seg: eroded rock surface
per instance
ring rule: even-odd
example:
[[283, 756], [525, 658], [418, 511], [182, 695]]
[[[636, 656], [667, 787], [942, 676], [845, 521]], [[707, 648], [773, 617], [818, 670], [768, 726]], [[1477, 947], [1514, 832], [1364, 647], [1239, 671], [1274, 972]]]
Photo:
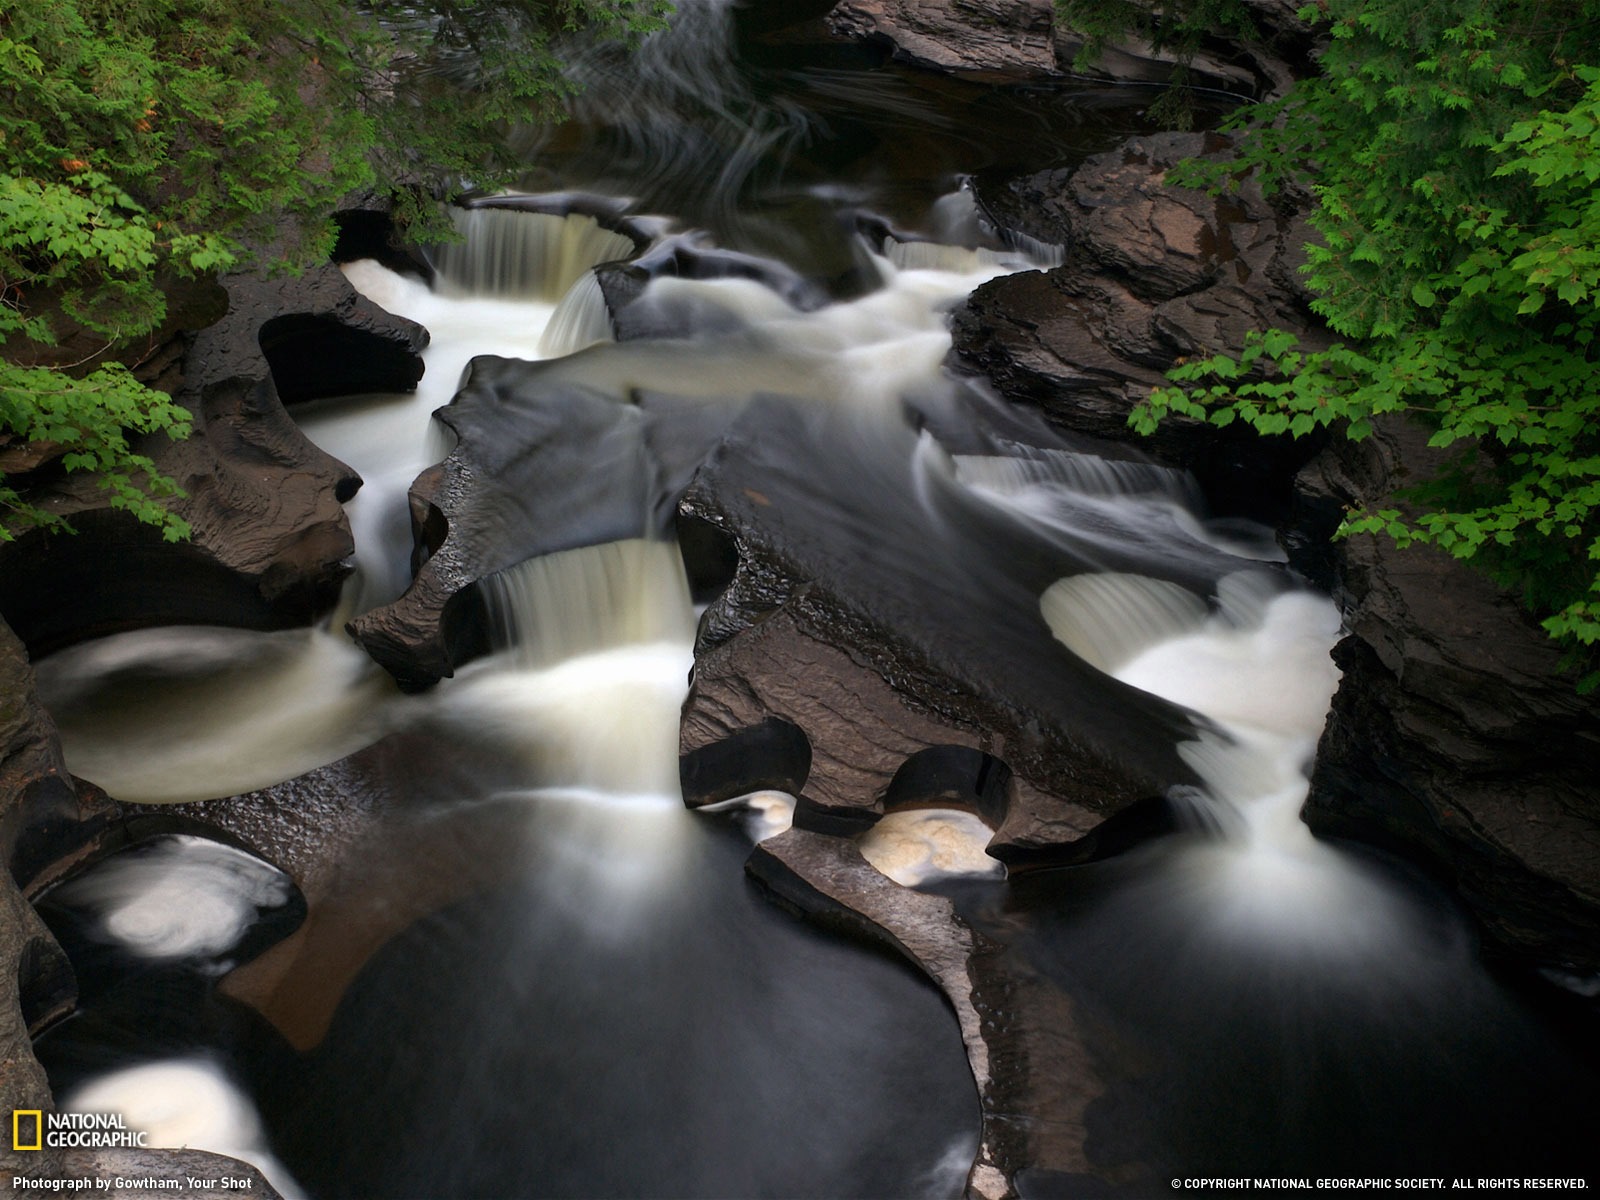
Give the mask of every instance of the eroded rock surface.
[[825, 927], [841, 928], [888, 945], [914, 962], [944, 993], [954, 1009], [978, 1091], [982, 1118], [979, 1148], [968, 1178], [969, 1194], [991, 1200], [1015, 1194], [1015, 1176], [1021, 1171], [1083, 1177], [1094, 1173], [1086, 1149], [1085, 1113], [1101, 1089], [1066, 994], [1014, 970], [1001, 945], [965, 923], [949, 899], [903, 887], [874, 870], [847, 839], [793, 829], [758, 845], [747, 869], [781, 900]]
[[208, 623], [257, 628], [281, 628], [305, 623], [334, 604], [354, 546], [342, 505], [360, 485], [355, 472], [309, 443], [286, 413], [279, 398], [304, 399], [341, 392], [406, 389], [420, 377], [425, 330], [380, 311], [356, 293], [331, 264], [285, 280], [229, 279], [229, 312], [191, 338], [180, 366], [160, 380], [193, 415], [194, 433], [182, 442], [151, 434], [134, 445], [188, 493], [170, 505], [194, 529], [192, 539], [174, 544], [111, 505], [92, 477], [44, 470], [20, 479], [34, 503], [68, 520], [77, 533], [57, 536], [34, 532], [0, 545], [0, 611], [35, 654], [110, 632], [156, 624]]
[[[1127, 439], [1127, 415], [1173, 365], [1187, 358], [1240, 349], [1250, 331], [1277, 328], [1294, 331], [1308, 348], [1326, 344], [1326, 335], [1310, 313], [1298, 271], [1309, 229], [1289, 201], [1268, 203], [1253, 184], [1217, 197], [1167, 184], [1167, 172], [1187, 158], [1223, 152], [1228, 142], [1217, 135], [1169, 133], [1131, 139], [1117, 150], [1090, 158], [1079, 167], [1011, 180], [978, 180], [979, 200], [998, 223], [1068, 247], [1066, 263], [1054, 270], [1007, 275], [977, 289], [953, 319], [956, 363], [985, 374], [1011, 399], [1039, 407], [1050, 421], [1068, 429], [1111, 439]], [[1176, 418], [1139, 445], [1163, 461], [1193, 470], [1215, 502], [1228, 509], [1265, 514], [1287, 502], [1286, 481], [1311, 451], [1286, 441], [1266, 441], [1247, 431], [1214, 429]]]
[[[1056, 579], [1075, 570], [1072, 550], [967, 493], [937, 466], [937, 453], [902, 421], [849, 418], [773, 397], [754, 402], [692, 483], [680, 511], [719, 530], [737, 545], [739, 564], [733, 583], [702, 619], [680, 743], [688, 803], [712, 804], [755, 786], [788, 788], [803, 773], [799, 823], [829, 826], [871, 824], [906, 757], [933, 746], [965, 747], [1006, 767], [1004, 821], [990, 852], [1018, 864], [1038, 855], [1067, 859], [1093, 850], [1087, 838], [1107, 817], [1192, 780], [1174, 747], [1194, 734], [1190, 715], [1094, 671], [1053, 638], [1039, 613], [1038, 596]], [[790, 733], [783, 753], [772, 754], [774, 730], [798, 729], [803, 745]], [[942, 560], [961, 567], [941, 574]]]
[[455, 667], [487, 649], [486, 618], [476, 584], [485, 577], [539, 555], [662, 532], [671, 519], [670, 491], [646, 446], [647, 414], [640, 408], [572, 387], [546, 388], [535, 364], [486, 357], [473, 360], [468, 380], [454, 402], [436, 416], [458, 436], [458, 444], [442, 463], [422, 473], [410, 491], [418, 564], [414, 581], [399, 600], [362, 615], [349, 626], [355, 639], [405, 687], [419, 690], [453, 673]]
[[[31, 1049], [31, 1034], [70, 1010], [76, 999], [76, 984], [64, 954], [25, 898], [51, 880], [107, 821], [114, 809], [97, 791], [73, 779], [65, 768], [54, 726], [37, 701], [32, 672], [20, 640], [0, 621], [0, 848], [7, 869], [0, 873], [0, 1096], [6, 1107], [54, 1111], [48, 1082]], [[54, 1168], [57, 1152], [14, 1153], [8, 1136], [0, 1140], [0, 1172]]]
[[[1131, 36], [1111, 43], [1091, 62], [1078, 62], [1086, 38], [1061, 21], [1051, 0], [841, 0], [826, 17], [828, 27], [836, 36], [887, 43], [897, 57], [923, 67], [1000, 81], [1082, 78], [1128, 82], [1164, 83], [1173, 76], [1175, 57]], [[1254, 96], [1286, 86], [1294, 78], [1291, 66], [1267, 44], [1281, 39], [1288, 28], [1272, 20], [1262, 20], [1262, 37], [1247, 44], [1216, 45], [1197, 52], [1188, 66], [1190, 83]]]
[[[1470, 565], [1427, 547], [1399, 550], [1381, 539], [1363, 537], [1337, 543], [1332, 582], [1341, 590], [1349, 631], [1333, 652], [1344, 674], [1319, 752], [1305, 819], [1321, 832], [1370, 840], [1426, 859], [1448, 875], [1499, 946], [1558, 973], [1593, 977], [1600, 965], [1600, 704], [1576, 691], [1576, 674], [1561, 668], [1561, 651], [1516, 602]], [[1347, 505], [1381, 501], [1434, 465], [1425, 432], [1389, 422], [1364, 443], [1333, 443], [1302, 476], [1302, 496], [1324, 532]]]

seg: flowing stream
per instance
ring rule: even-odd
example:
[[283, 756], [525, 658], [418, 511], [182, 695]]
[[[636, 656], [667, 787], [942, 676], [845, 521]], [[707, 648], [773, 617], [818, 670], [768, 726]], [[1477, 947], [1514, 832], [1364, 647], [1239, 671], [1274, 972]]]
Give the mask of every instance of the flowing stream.
[[[417, 393], [325, 401], [296, 414], [307, 434], [366, 480], [351, 508], [357, 568], [339, 614], [308, 631], [146, 630], [72, 648], [38, 665], [73, 770], [125, 801], [168, 803], [244, 794], [357, 755], [322, 781], [375, 810], [304, 898], [266, 864], [195, 837], [162, 838], [109, 860], [46, 900], [83, 981], [84, 1011], [39, 1044], [66, 1107], [115, 1107], [160, 1142], [210, 1147], [259, 1162], [287, 1196], [960, 1195], [977, 1143], [977, 1101], [957, 1031], [939, 994], [899, 961], [815, 931], [762, 899], [741, 874], [751, 841], [787, 827], [794, 798], [763, 792], [710, 813], [688, 813], [678, 794], [677, 740], [698, 611], [679, 548], [644, 509], [632, 533], [531, 558], [484, 583], [494, 648], [424, 695], [404, 696], [342, 631], [344, 621], [399, 597], [412, 575], [407, 489], [455, 440], [430, 414], [450, 401], [477, 355], [536, 362], [530, 393], [572, 388], [625, 405], [642, 393], [676, 399], [686, 428], [724, 427], [765, 395], [808, 407], [811, 440], [788, 447], [796, 469], [893, 538], [903, 511], [943, 538], [914, 548], [915, 589], [954, 591], [1016, 564], [957, 560], [964, 522], [1005, 522], [1049, 547], [1024, 612], [1097, 671], [1201, 714], [1196, 738], [1177, 749], [1201, 783], [1179, 801], [1186, 830], [1109, 861], [1008, 886], [979, 817], [960, 810], [896, 813], [859, 840], [865, 857], [901, 885], [939, 888], [1087, 1013], [1106, 1090], [1091, 1122], [1089, 1152], [1120, 1177], [1405, 1163], [1440, 1169], [1506, 1105], [1522, 1105], [1517, 1131], [1556, 1147], [1571, 1127], [1555, 1102], [1590, 1079], [1543, 1022], [1484, 972], [1463, 922], [1436, 889], [1381, 860], [1317, 842], [1299, 820], [1307, 771], [1334, 686], [1335, 606], [1289, 575], [1268, 530], [1207, 515], [1191, 480], [1160, 467], [1021, 443], [948, 449], [905, 414], [956, 410], [969, 393], [945, 373], [948, 310], [987, 279], [1058, 262], [1058, 247], [993, 236], [956, 172], [1068, 160], [1116, 141], [1134, 119], [1098, 95], [971, 94], [833, 51], [780, 64], [735, 53], [729, 5], [704, 0], [632, 60], [594, 54], [573, 68], [586, 89], [570, 126], [521, 133], [532, 188], [567, 193], [532, 206], [463, 210], [460, 241], [433, 254], [434, 283], [363, 260], [345, 265], [357, 289], [433, 334]], [[617, 341], [595, 266], [631, 258], [647, 275], [630, 339]], [[672, 253], [712, 265], [678, 275], [650, 269]]]

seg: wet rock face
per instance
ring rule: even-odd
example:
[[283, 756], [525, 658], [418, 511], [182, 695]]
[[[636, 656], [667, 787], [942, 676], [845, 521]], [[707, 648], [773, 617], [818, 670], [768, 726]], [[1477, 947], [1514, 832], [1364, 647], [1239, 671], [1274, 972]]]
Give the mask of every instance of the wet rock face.
[[[1376, 538], [1338, 543], [1333, 582], [1342, 590], [1349, 631], [1333, 652], [1344, 674], [1320, 748], [1305, 818], [1319, 832], [1368, 840], [1426, 860], [1449, 876], [1495, 942], [1537, 965], [1585, 977], [1600, 972], [1600, 775], [1600, 703], [1576, 693], [1576, 675], [1560, 668], [1561, 653], [1525, 611], [1477, 571], [1441, 552], [1419, 548], [1401, 551]], [[1300, 487], [1308, 513], [1326, 529], [1345, 505], [1380, 500], [1430, 464], [1424, 433], [1390, 423], [1363, 444], [1335, 443], [1303, 474]]]
[[154, 434], [134, 446], [188, 493], [170, 504], [194, 529], [191, 540], [174, 544], [109, 505], [92, 477], [78, 475], [25, 478], [31, 500], [71, 522], [75, 535], [30, 534], [0, 546], [0, 611], [35, 655], [118, 630], [171, 623], [208, 623], [267, 629], [304, 624], [335, 603], [353, 546], [343, 506], [361, 484], [355, 473], [308, 442], [284, 410], [281, 399], [299, 400], [348, 391], [405, 390], [420, 377], [425, 330], [380, 311], [357, 294], [331, 264], [289, 279], [228, 279], [228, 315], [194, 336], [180, 365], [161, 381], [193, 415], [194, 433], [182, 443]]
[[[1174, 57], [1132, 37], [1108, 45], [1092, 64], [1076, 62], [1085, 40], [1082, 34], [1059, 22], [1052, 0], [982, 0], [959, 3], [954, 0], [841, 0], [826, 17], [827, 27], [838, 37], [889, 44], [895, 56], [920, 66], [998, 81], [1082, 78], [1162, 84], [1172, 76]], [[1294, 78], [1290, 64], [1265, 45], [1284, 32], [1276, 22], [1264, 19], [1261, 43], [1209, 47], [1196, 54], [1189, 66], [1191, 82], [1251, 97], [1284, 87]]]
[[424, 473], [411, 488], [411, 501], [419, 564], [414, 581], [399, 600], [362, 615], [349, 626], [355, 639], [407, 689], [428, 687], [488, 647], [485, 614], [475, 586], [482, 578], [542, 554], [666, 532], [676, 491], [646, 444], [649, 415], [642, 409], [572, 387], [546, 388], [536, 364], [485, 357], [475, 360], [461, 393], [438, 416], [460, 439], [444, 462]]
[[[42, 887], [106, 823], [114, 809], [99, 792], [74, 780], [66, 770], [53, 724], [37, 701], [32, 671], [21, 643], [4, 623], [0, 621], [0, 847], [7, 870], [0, 872], [0, 1095], [10, 1107], [53, 1110], [49, 1085], [31, 1050], [31, 1034], [70, 1010], [76, 999], [76, 984], [64, 954], [24, 897]], [[54, 1168], [56, 1152], [14, 1154], [8, 1137], [0, 1140], [0, 1172]]]
[[[1108, 816], [1191, 779], [1173, 747], [1194, 734], [1187, 714], [1099, 674], [1057, 643], [1039, 615], [1038, 596], [1055, 579], [1074, 570], [1073, 552], [971, 496], [916, 452], [919, 438], [903, 421], [864, 421], [773, 398], [753, 403], [695, 479], [681, 504], [681, 513], [719, 529], [737, 544], [739, 564], [733, 583], [702, 618], [680, 746], [687, 802], [706, 805], [758, 787], [790, 788], [803, 775], [798, 825], [842, 831], [873, 823], [906, 759], [933, 746], [961, 747], [995, 759], [1011, 772], [1004, 785], [1003, 822], [990, 852], [1016, 864], [1040, 856], [1071, 859], [1092, 852], [1087, 836]], [[943, 577], [928, 570], [930, 560], [963, 564]], [[771, 778], [759, 776], [764, 754]]]
[[[1219, 153], [1227, 141], [1211, 134], [1163, 134], [1132, 139], [1117, 150], [1088, 159], [1080, 167], [1009, 180], [977, 180], [980, 202], [999, 225], [1067, 246], [1067, 262], [1053, 271], [1006, 276], [978, 288], [954, 317], [955, 363], [988, 376], [1011, 399], [1035, 406], [1060, 427], [1113, 439], [1127, 438], [1127, 414], [1182, 359], [1239, 349], [1249, 331], [1279, 327], [1297, 333], [1308, 348], [1326, 344], [1325, 334], [1310, 315], [1298, 273], [1308, 228], [1294, 209], [1270, 205], [1253, 185], [1218, 198], [1167, 184], [1167, 171], [1187, 158]], [[1271, 518], [1288, 504], [1287, 480], [1311, 452], [1301, 445], [1174, 418], [1139, 445], [1163, 461], [1194, 471], [1212, 502], [1225, 511]]]
[[999, 944], [964, 921], [950, 899], [900, 886], [870, 867], [851, 841], [794, 828], [758, 845], [746, 869], [782, 903], [796, 908], [816, 923], [886, 944], [921, 968], [949, 999], [959, 1024], [981, 1105], [980, 1145], [968, 1178], [968, 1194], [992, 1200], [1015, 1194], [1015, 1179], [1021, 1171], [1083, 1177], [1095, 1172], [1087, 1151], [1086, 1112], [1102, 1087], [1080, 1033], [1070, 997], [1015, 967]]

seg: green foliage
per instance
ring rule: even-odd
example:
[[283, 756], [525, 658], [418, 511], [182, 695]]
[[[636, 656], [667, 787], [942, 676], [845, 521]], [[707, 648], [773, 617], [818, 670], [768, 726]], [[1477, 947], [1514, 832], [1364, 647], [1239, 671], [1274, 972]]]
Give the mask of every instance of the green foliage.
[[[509, 123], [553, 116], [568, 88], [560, 69], [565, 41], [585, 37], [633, 38], [660, 23], [665, 0], [442, 0], [428, 7], [382, 0], [353, 5], [334, 0], [0, 0], [0, 391], [0, 449], [35, 440], [61, 444], [67, 469], [97, 471], [116, 504], [180, 537], [186, 528], [151, 498], [180, 493], [130, 450], [123, 431], [185, 434], [189, 415], [127, 371], [167, 318], [165, 290], [172, 280], [248, 265], [292, 268], [327, 256], [333, 231], [329, 217], [340, 198], [361, 187], [389, 192], [422, 236], [441, 231], [431, 199], [468, 185], [493, 186], [513, 170], [501, 136]], [[52, 520], [23, 503], [0, 473], [0, 541], [16, 526]], [[249, 246], [271, 246], [267, 263], [255, 261]]]
[[1573, 62], [1593, 50], [1600, 27], [1600, 0], [1553, 6], [1530, 0], [1330, 0], [1320, 10], [1333, 34], [1319, 77], [1299, 83], [1285, 99], [1238, 114], [1230, 125], [1245, 134], [1232, 164], [1193, 164], [1181, 180], [1218, 186], [1243, 171], [1256, 171], [1268, 187], [1292, 181], [1311, 188], [1320, 243], [1307, 248], [1314, 309], [1345, 342], [1325, 351], [1303, 354], [1281, 330], [1256, 335], [1240, 352], [1183, 364], [1132, 420], [1146, 431], [1165, 413], [1185, 413], [1222, 425], [1242, 420], [1263, 433], [1303, 434], [1330, 424], [1360, 440], [1384, 413], [1423, 422], [1451, 465], [1405, 498], [1407, 507], [1349, 513], [1342, 533], [1382, 533], [1401, 544], [1430, 544], [1476, 562], [1522, 596], [1550, 633], [1592, 664], [1600, 639], [1600, 389], [1595, 353], [1600, 303], [1600, 69]]

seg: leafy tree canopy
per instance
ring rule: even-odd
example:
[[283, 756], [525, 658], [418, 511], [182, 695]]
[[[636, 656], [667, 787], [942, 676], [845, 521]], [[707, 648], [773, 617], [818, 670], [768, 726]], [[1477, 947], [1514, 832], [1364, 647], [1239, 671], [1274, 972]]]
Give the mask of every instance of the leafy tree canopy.
[[[1242, 171], [1255, 171], [1269, 188], [1292, 180], [1312, 189], [1318, 243], [1308, 250], [1315, 310], [1343, 341], [1324, 352], [1305, 353], [1282, 331], [1262, 331], [1238, 352], [1186, 363], [1132, 417], [1146, 432], [1168, 412], [1299, 436], [1329, 425], [1358, 440], [1369, 435], [1374, 418], [1393, 413], [1424, 423], [1451, 465], [1396, 507], [1349, 513], [1341, 532], [1387, 535], [1401, 545], [1428, 543], [1475, 562], [1524, 599], [1550, 632], [1592, 665], [1600, 633], [1600, 384], [1595, 345], [1600, 309], [1600, 0], [1323, 0], [1299, 14], [1329, 35], [1318, 73], [1276, 102], [1241, 110], [1226, 125], [1241, 134], [1236, 162], [1218, 167], [1193, 164], [1182, 181], [1218, 186]], [[1214, 22], [1218, 0], [1159, 8], [1157, 20], [1175, 31], [1196, 13]]]
[[[165, 320], [171, 281], [245, 265], [303, 265], [326, 255], [332, 243], [330, 214], [341, 197], [360, 187], [394, 192], [398, 218], [428, 226], [428, 196], [497, 183], [513, 169], [498, 137], [507, 123], [555, 115], [569, 88], [560, 70], [565, 40], [580, 37], [635, 38], [661, 21], [664, 0], [441, 0], [420, 6], [388, 0], [87, 0], [0, 0], [0, 487], [0, 541], [19, 525], [60, 523], [25, 503], [5, 482], [5, 453], [56, 448], [66, 469], [96, 469], [114, 504], [180, 539], [187, 527], [157, 499], [178, 490], [129, 447], [129, 433], [187, 434], [189, 416], [167, 396], [139, 384], [130, 370], [150, 349]], [[253, 262], [252, 246], [271, 246], [272, 264]]]

